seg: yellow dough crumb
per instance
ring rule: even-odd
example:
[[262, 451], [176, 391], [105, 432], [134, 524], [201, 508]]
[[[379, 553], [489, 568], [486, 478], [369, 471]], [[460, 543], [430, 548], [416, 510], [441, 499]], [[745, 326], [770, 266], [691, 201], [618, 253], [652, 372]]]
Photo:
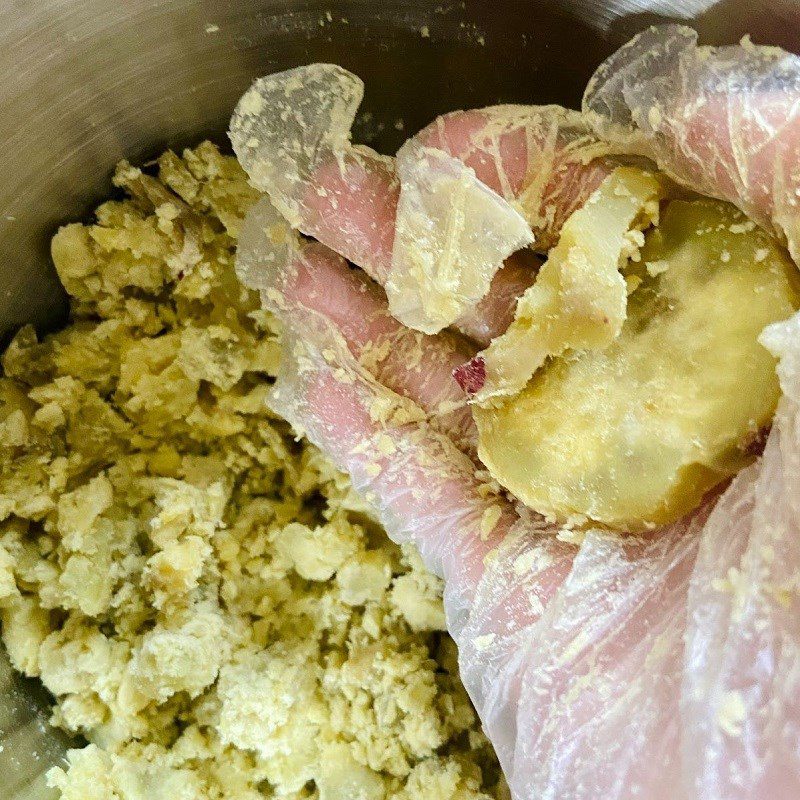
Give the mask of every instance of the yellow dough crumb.
[[29, 327], [21, 330], [4, 354], [0, 390], [0, 606], [3, 642], [16, 669], [40, 679], [56, 699], [52, 722], [89, 741], [48, 776], [64, 800], [253, 800], [267, 798], [338, 800], [487, 800], [506, 796], [494, 756], [458, 678], [454, 644], [445, 633], [440, 581], [425, 570], [417, 553], [392, 544], [342, 474], [264, 406], [279, 355], [276, 327], [255, 296], [237, 282], [232, 264], [239, 223], [256, 196], [237, 163], [206, 142], [181, 156], [165, 153], [152, 176], [123, 163], [114, 180], [129, 196], [99, 206], [94, 224], [64, 226], [52, 241], [53, 262], [73, 301], [70, 325], [40, 341]]

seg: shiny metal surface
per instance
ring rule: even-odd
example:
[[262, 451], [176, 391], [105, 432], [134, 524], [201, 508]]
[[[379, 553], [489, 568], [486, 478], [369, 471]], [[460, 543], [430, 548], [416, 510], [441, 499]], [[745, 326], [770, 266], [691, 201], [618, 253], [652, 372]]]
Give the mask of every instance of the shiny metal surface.
[[[180, 147], [210, 136], [221, 142], [233, 103], [252, 79], [264, 73], [312, 61], [337, 61], [366, 80], [367, 92], [358, 138], [386, 151], [393, 151], [404, 137], [443, 111], [504, 101], [577, 104], [586, 79], [604, 55], [645, 25], [662, 18], [692, 19], [709, 42], [731, 42], [750, 31], [756, 40], [800, 48], [800, 1], [791, 0], [756, 3], [728, 0], [716, 4], [703, 0], [561, 0], [473, 0], [464, 3], [445, 0], [306, 0], [1, 0], [0, 5], [0, 315], [0, 336], [29, 320], [46, 330], [63, 320], [65, 305], [47, 257], [49, 237], [60, 223], [85, 216], [109, 191], [109, 173], [122, 156], [139, 163], [168, 147]], [[64, 741], [40, 728], [45, 698], [11, 675], [0, 653], [0, 798], [43, 798], [41, 771], [59, 757]]]

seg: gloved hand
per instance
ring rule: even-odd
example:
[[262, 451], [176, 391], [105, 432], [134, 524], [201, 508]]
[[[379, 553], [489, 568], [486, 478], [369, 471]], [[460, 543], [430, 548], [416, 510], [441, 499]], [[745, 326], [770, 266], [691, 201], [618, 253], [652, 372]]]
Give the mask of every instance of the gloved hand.
[[[353, 269], [326, 244], [359, 264], [379, 283], [387, 276], [397, 191], [390, 161], [353, 148], [333, 168], [317, 168], [300, 183], [295, 223], [319, 243], [294, 236], [266, 198], [253, 209], [240, 235], [238, 269], [285, 325], [285, 359], [271, 398], [276, 407], [350, 475], [396, 541], [414, 541], [429, 567], [444, 577], [448, 628], [459, 646], [461, 675], [498, 755], [515, 798], [589, 800], [617, 798], [786, 798], [800, 796], [800, 625], [797, 600], [800, 533], [800, 318], [771, 327], [763, 338], [779, 357], [783, 397], [762, 461], [740, 473], [725, 493], [676, 525], [638, 537], [589, 530], [579, 541], [497, 494], [475, 458], [475, 426], [450, 373], [507, 324], [513, 297], [533, 280], [523, 263], [500, 271], [486, 300], [458, 327], [472, 339], [451, 331], [428, 337], [403, 327], [390, 316], [379, 284]], [[641, 127], [638, 97], [654, 97], [665, 80], [655, 58], [644, 57], [634, 41], [615, 61], [628, 77], [620, 89], [600, 71], [586, 99], [593, 111], [611, 108], [615, 141], [633, 142], [677, 179], [697, 186], [690, 138], [680, 139], [684, 119], [691, 119], [697, 142], [717, 153], [735, 153], [736, 182], [727, 181], [723, 169], [703, 175], [702, 191], [730, 199], [793, 241], [790, 196], [778, 182], [781, 196], [755, 191], [786, 166], [800, 137], [800, 126], [783, 128], [767, 143], [765, 129], [720, 127], [718, 104], [708, 101], [687, 116], [676, 94], [659, 106], [658, 130]], [[542, 236], [556, 236], [560, 223], [608, 173], [606, 161], [570, 158], [569, 139], [540, 124], [541, 110], [518, 110], [515, 125], [497, 128], [497, 109], [445, 116], [420, 135], [474, 166], [478, 177], [505, 196], [547, 197], [531, 206]], [[755, 57], [746, 48], [700, 55], [683, 29], [670, 28], [638, 37], [647, 49], [679, 40], [697, 68], [697, 89], [705, 86], [702, 69]], [[772, 109], [781, 95], [787, 111], [800, 104], [798, 59], [783, 56], [767, 101]], [[739, 86], [741, 107], [758, 120], [762, 95]], [[622, 121], [618, 111], [632, 86], [638, 92]]]
[[[798, 402], [800, 398], [800, 320], [797, 316], [783, 324], [769, 327], [761, 340], [781, 361], [778, 369], [783, 394], [762, 461], [739, 475], [718, 504], [703, 534], [688, 596], [686, 645], [681, 682], [681, 769], [687, 796], [707, 798], [788, 798], [800, 796], [800, 625], [798, 594], [800, 559], [800, 440], [798, 436]], [[599, 68], [584, 94], [584, 110], [595, 115], [595, 129], [616, 146], [648, 156], [679, 182], [702, 193], [730, 201], [785, 242], [796, 264], [800, 261], [800, 58], [778, 48], [754, 46], [747, 38], [738, 46], [716, 48], [698, 47], [696, 31], [677, 25], [651, 28], [635, 38]]]

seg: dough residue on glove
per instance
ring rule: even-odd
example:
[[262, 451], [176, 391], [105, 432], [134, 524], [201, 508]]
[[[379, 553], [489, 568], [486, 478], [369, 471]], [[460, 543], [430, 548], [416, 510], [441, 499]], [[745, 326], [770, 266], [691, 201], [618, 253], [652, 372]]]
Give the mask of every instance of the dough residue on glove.
[[409, 327], [431, 334], [441, 331], [472, 309], [488, 292], [492, 279], [507, 257], [533, 242], [533, 235], [524, 217], [511, 204], [480, 181], [472, 168], [439, 149], [421, 146], [412, 140], [402, 147], [397, 156], [397, 172], [400, 182], [392, 265], [385, 287], [393, 316]]

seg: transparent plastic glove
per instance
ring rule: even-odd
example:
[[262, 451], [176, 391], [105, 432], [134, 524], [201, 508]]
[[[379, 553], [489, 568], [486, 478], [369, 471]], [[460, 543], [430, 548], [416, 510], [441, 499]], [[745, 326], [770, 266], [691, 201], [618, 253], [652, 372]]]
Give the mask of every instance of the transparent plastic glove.
[[[396, 220], [401, 187], [394, 160], [350, 142], [350, 128], [364, 92], [359, 78], [333, 65], [316, 64], [260, 78], [241, 100], [231, 122], [230, 135], [237, 155], [256, 186], [268, 193], [277, 209], [300, 231], [317, 239], [359, 266], [381, 284], [386, 284], [393, 266]], [[609, 149], [593, 135], [579, 113], [554, 106], [500, 106], [477, 111], [457, 112], [440, 117], [403, 146], [406, 153], [426, 147], [462, 161], [481, 183], [520, 210], [533, 230], [537, 249], [544, 253], [554, 242], [565, 218], [588, 197], [613, 167], [603, 157]], [[485, 347], [491, 338], [503, 332], [513, 317], [516, 299], [535, 279], [530, 259], [517, 253], [495, 274], [488, 295], [458, 320], [455, 327]]]
[[[791, 798], [800, 796], [800, 610], [798, 600], [800, 565], [800, 439], [798, 433], [798, 402], [800, 398], [800, 320], [796, 319], [766, 330], [761, 340], [781, 361], [779, 372], [784, 395], [761, 463], [741, 473], [717, 507], [705, 531], [689, 594], [687, 642], [680, 713], [684, 722], [682, 750], [685, 787], [690, 796], [708, 798]], [[594, 114], [597, 129], [616, 143], [652, 158], [677, 180], [702, 192], [733, 202], [758, 223], [785, 241], [796, 262], [800, 253], [800, 58], [777, 48], [755, 46], [747, 40], [737, 46], [717, 48], [697, 47], [697, 34], [689, 28], [671, 25], [645, 30], [598, 69], [587, 89], [583, 107]]]
[[800, 595], [797, 590], [800, 573], [800, 314], [788, 321], [766, 328], [761, 341], [781, 360], [779, 370], [783, 396], [761, 462], [741, 472], [715, 509], [703, 535], [688, 598], [688, 629], [681, 700], [683, 773], [688, 796], [700, 798], [800, 798]]
[[505, 259], [533, 242], [533, 236], [526, 220], [516, 208], [478, 179], [474, 171], [460, 160], [437, 148], [430, 148], [411, 141], [398, 150], [396, 168], [400, 183], [391, 266], [385, 285], [390, 310], [394, 317], [407, 326], [430, 334], [437, 333], [470, 313], [487, 294]]
[[746, 39], [738, 45], [715, 48], [697, 46], [698, 34], [686, 26], [666, 25], [648, 28], [604, 62], [587, 85], [583, 103], [584, 109], [592, 114], [596, 132], [626, 152], [637, 152], [650, 158], [677, 181], [701, 193], [727, 200], [739, 206], [745, 214], [786, 242], [796, 262], [800, 254], [800, 57], [775, 47], [757, 46]]

